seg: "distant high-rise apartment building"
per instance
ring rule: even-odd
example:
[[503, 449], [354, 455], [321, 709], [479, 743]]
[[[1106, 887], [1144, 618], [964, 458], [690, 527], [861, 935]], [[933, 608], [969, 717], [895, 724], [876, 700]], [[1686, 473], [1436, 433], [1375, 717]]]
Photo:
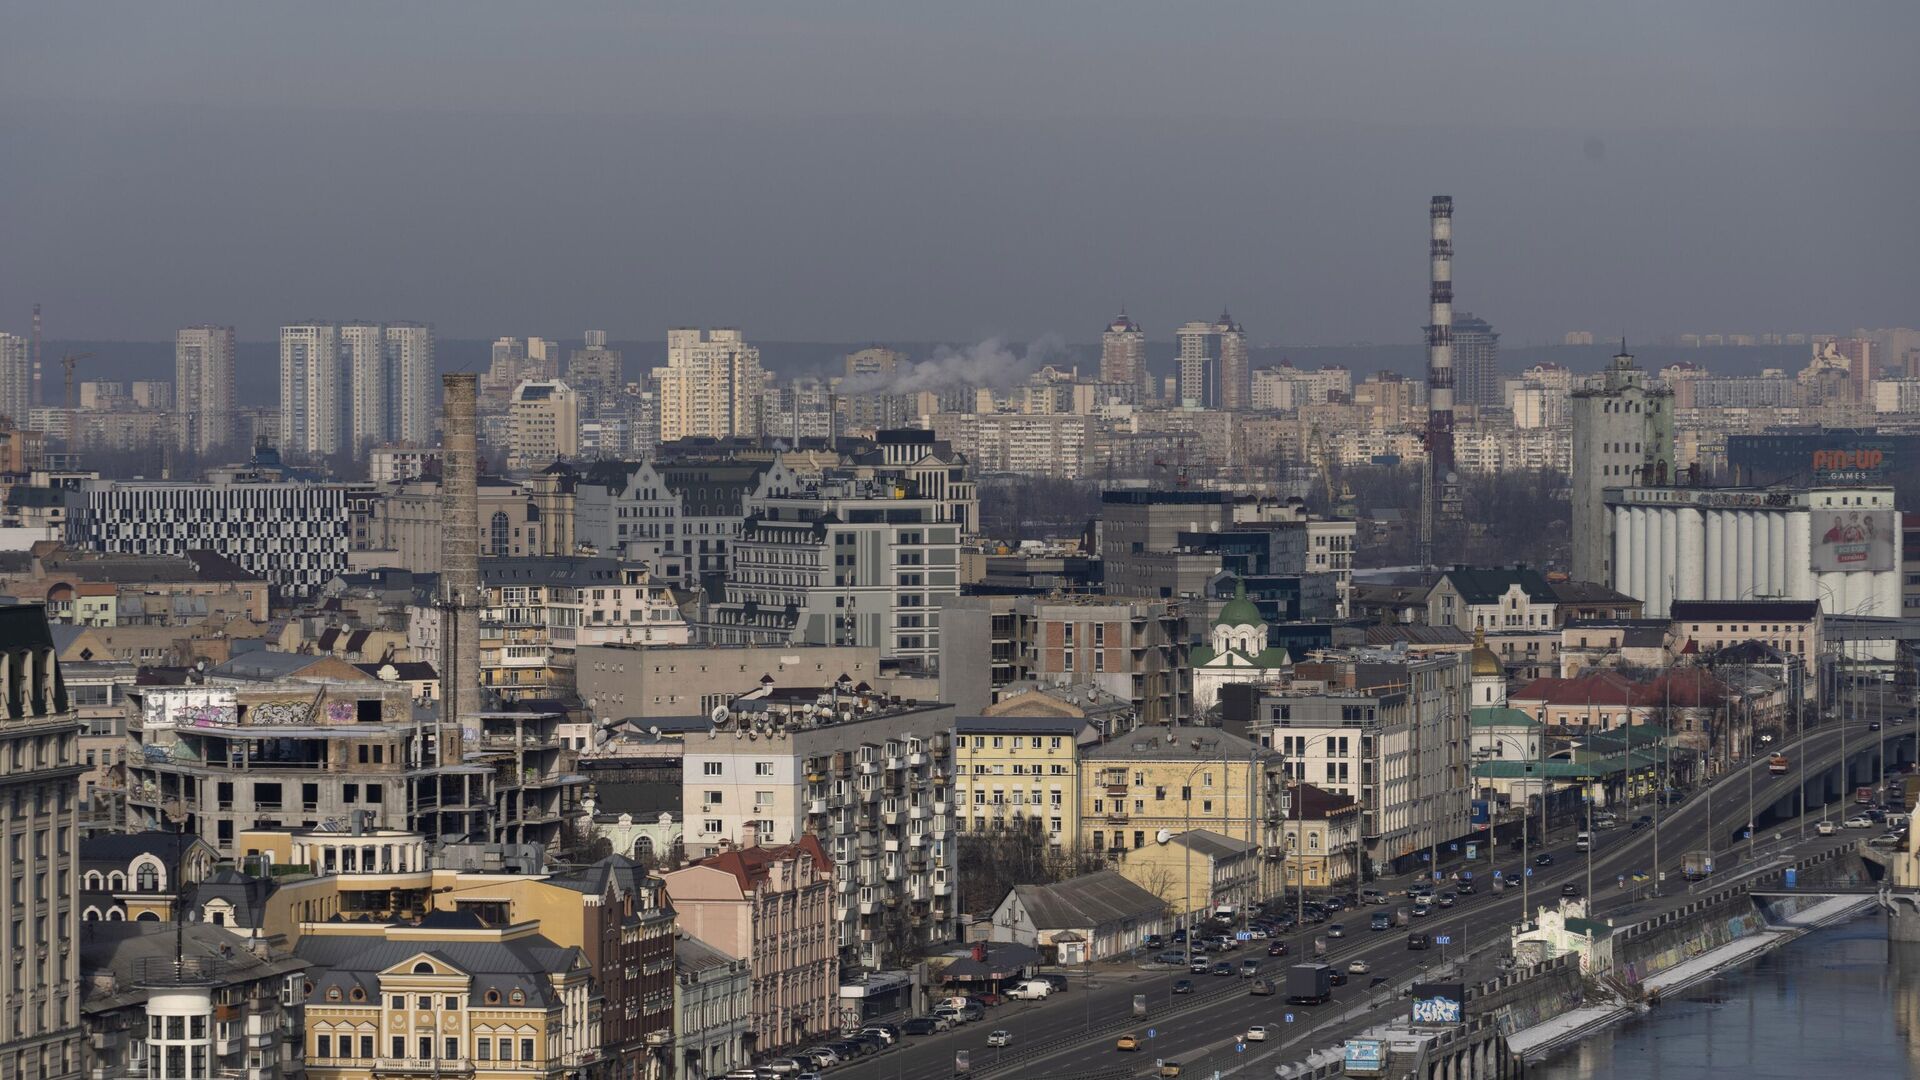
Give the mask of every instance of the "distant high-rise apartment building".
[[1214, 323], [1189, 322], [1177, 330], [1178, 350], [1179, 403], [1184, 406], [1229, 410], [1244, 410], [1252, 407], [1251, 370], [1243, 328], [1225, 310]]
[[720, 327], [709, 331], [677, 327], [668, 332], [667, 366], [653, 370], [659, 386], [659, 439], [664, 442], [696, 437], [757, 437], [761, 432], [761, 407], [764, 378], [757, 349], [745, 343], [739, 330]]
[[388, 401], [387, 354], [383, 329], [378, 323], [351, 322], [339, 325], [338, 332], [343, 365], [347, 373], [349, 408], [347, 423], [350, 434], [350, 448], [357, 455], [376, 445], [386, 442], [388, 429]]
[[17, 428], [26, 426], [32, 404], [32, 374], [28, 338], [8, 333], [0, 333], [0, 416], [10, 419]]
[[4, 1017], [5, 1040], [0, 1040], [0, 1073], [58, 1080], [81, 1077], [82, 1028], [77, 903], [80, 882], [78, 829], [79, 775], [85, 770], [78, 759], [79, 725], [68, 698], [44, 609], [37, 605], [0, 606], [0, 647], [8, 656], [9, 692], [0, 705], [0, 753], [12, 766], [0, 772], [0, 832], [11, 846], [10, 878], [20, 886], [12, 890], [9, 917], [0, 923], [0, 948], [8, 958], [10, 977], [0, 982], [0, 1017]]
[[578, 454], [579, 402], [576, 393], [563, 381], [525, 382], [514, 390], [510, 410], [511, 445], [507, 462], [509, 470], [530, 471], [543, 468], [559, 460], [574, 458]]
[[292, 457], [334, 454], [343, 448], [346, 431], [348, 372], [339, 327], [331, 324], [313, 323], [281, 327], [280, 372], [281, 453]]
[[199, 324], [176, 331], [175, 386], [176, 445], [183, 450], [203, 456], [233, 442], [235, 328]]
[[1151, 396], [1151, 377], [1147, 367], [1145, 334], [1123, 310], [1108, 326], [1103, 334], [1100, 368], [1100, 381], [1104, 383], [1136, 385], [1143, 396]]
[[[884, 383], [909, 361], [906, 355], [898, 351], [880, 346], [871, 346], [848, 354], [844, 359], [846, 378], [856, 384], [875, 380]], [[871, 389], [866, 386], [856, 385], [855, 390]]]
[[433, 441], [433, 424], [438, 386], [434, 370], [434, 332], [430, 325], [411, 322], [388, 323], [384, 329], [387, 433], [385, 441], [424, 447]]
[[585, 332], [584, 348], [573, 351], [570, 355], [564, 381], [579, 395], [583, 408], [596, 412], [614, 407], [624, 386], [623, 359], [621, 352], [607, 347], [607, 333], [602, 330], [589, 330]]
[[1456, 373], [1455, 402], [1462, 404], [1489, 406], [1501, 404], [1504, 394], [1498, 366], [1498, 333], [1487, 321], [1467, 312], [1457, 312], [1452, 321], [1453, 360]]

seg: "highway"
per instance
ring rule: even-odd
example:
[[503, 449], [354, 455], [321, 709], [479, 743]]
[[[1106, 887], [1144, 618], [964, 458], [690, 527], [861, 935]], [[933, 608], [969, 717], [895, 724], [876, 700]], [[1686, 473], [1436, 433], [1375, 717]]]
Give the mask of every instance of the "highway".
[[[1069, 971], [1072, 988], [1043, 1002], [1008, 1003], [989, 1009], [984, 1019], [938, 1035], [907, 1039], [906, 1044], [831, 1071], [835, 1077], [920, 1080], [953, 1076], [955, 1050], [969, 1050], [974, 1071], [992, 1073], [998, 1056], [1018, 1053], [1018, 1067], [998, 1071], [1003, 1076], [1063, 1076], [1116, 1067], [1146, 1073], [1158, 1058], [1178, 1060], [1191, 1071], [1269, 1069], [1303, 1044], [1324, 1045], [1342, 1032], [1376, 1023], [1404, 1008], [1397, 990], [1423, 970], [1442, 963], [1442, 949], [1409, 952], [1406, 942], [1410, 929], [1450, 938], [1445, 958], [1457, 958], [1463, 950], [1485, 949], [1487, 967], [1470, 972], [1475, 979], [1492, 974], [1491, 961], [1504, 953], [1509, 930], [1521, 915], [1520, 889], [1490, 890], [1483, 872], [1480, 891], [1405, 928], [1371, 933], [1369, 915], [1406, 906], [1403, 894], [1386, 906], [1339, 912], [1328, 919], [1346, 926], [1346, 938], [1328, 941], [1327, 961], [1342, 969], [1358, 958], [1373, 969], [1336, 989], [1334, 1003], [1318, 1007], [1287, 1007], [1283, 995], [1252, 997], [1247, 979], [1188, 975], [1184, 970], [1101, 967], [1091, 978]], [[1658, 868], [1654, 866], [1655, 829], [1630, 829], [1630, 819], [1653, 808], [1621, 809], [1622, 825], [1598, 832], [1592, 852], [1575, 852], [1570, 829], [1550, 842], [1551, 865], [1534, 868], [1527, 891], [1534, 907], [1556, 903], [1562, 886], [1572, 882], [1584, 895], [1590, 872], [1596, 915], [1630, 921], [1683, 902], [1688, 888], [1680, 872], [1685, 853], [1712, 845], [1721, 874], [1743, 859], [1751, 773], [1753, 806], [1765, 808], [1788, 797], [1801, 782], [1802, 757], [1809, 777], [1838, 763], [1842, 726], [1832, 722], [1778, 748], [1794, 763], [1785, 776], [1771, 776], [1764, 757], [1734, 768], [1660, 816]], [[1289, 935], [1290, 957], [1267, 958], [1262, 940], [1217, 957], [1238, 965], [1243, 958], [1260, 959], [1263, 973], [1282, 981], [1286, 967], [1310, 954], [1313, 936], [1325, 936], [1326, 924]], [[1848, 757], [1857, 759], [1875, 739], [1912, 739], [1912, 729], [1894, 726], [1874, 733], [1864, 716], [1845, 725]], [[1139, 1053], [1117, 1052], [1111, 1028], [1129, 1015], [1135, 995], [1145, 995], [1150, 1015], [1125, 1027], [1145, 1040]], [[1762, 817], [1761, 841], [1803, 850], [1797, 835]], [[1270, 1041], [1237, 1046], [1234, 1037], [1256, 1023], [1268, 1027]], [[1011, 1031], [1014, 1045], [1003, 1051], [985, 1046], [989, 1030]], [[1849, 843], [1871, 832], [1816, 839], [1807, 828], [1808, 845]], [[1338, 1019], [1369, 1000], [1379, 1009], [1368, 1019]], [[1517, 854], [1501, 850], [1495, 864], [1510, 875], [1520, 861]], [[1404, 893], [1408, 877], [1369, 883], [1392, 893]], [[1618, 877], [1647, 871], [1648, 884], [1618, 888]], [[1852, 790], [1845, 789], [1830, 810], [1836, 821], [1844, 815]], [[1190, 977], [1198, 992], [1176, 997], [1173, 983]], [[1667, 871], [1662, 897], [1653, 895], [1655, 869]], [[1048, 1047], [1039, 1057], [1028, 1057], [1035, 1043]]]

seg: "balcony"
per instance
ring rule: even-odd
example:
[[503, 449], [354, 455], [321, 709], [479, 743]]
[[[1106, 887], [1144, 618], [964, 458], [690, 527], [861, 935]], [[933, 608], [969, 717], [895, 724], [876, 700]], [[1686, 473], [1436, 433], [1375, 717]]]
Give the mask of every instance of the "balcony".
[[932, 813], [935, 817], [944, 818], [949, 814], [949, 804], [943, 800], [938, 800], [932, 803]]
[[937, 880], [931, 886], [934, 897], [944, 897], [949, 895], [951, 891], [951, 886], [949, 882]]
[[880, 771], [878, 763], [872, 762], [861, 762], [858, 767], [858, 772], [862, 775], [875, 775]]
[[887, 758], [885, 764], [886, 771], [899, 771], [906, 767], [906, 760], [904, 756], [897, 755]]
[[906, 764], [910, 767], [918, 768], [926, 765], [928, 761], [928, 755], [924, 752], [916, 752], [911, 754], [907, 755]]
[[808, 805], [808, 813], [814, 815], [822, 815], [826, 813], [828, 809], [828, 801], [824, 798], [817, 798], [810, 801]]
[[[471, 1075], [474, 1070], [473, 1063], [467, 1058], [378, 1058], [375, 1062], [375, 1073], [382, 1076], [413, 1076], [442, 1077]], [[508, 1067], [534, 1069], [539, 1068], [536, 1062], [513, 1062]]]

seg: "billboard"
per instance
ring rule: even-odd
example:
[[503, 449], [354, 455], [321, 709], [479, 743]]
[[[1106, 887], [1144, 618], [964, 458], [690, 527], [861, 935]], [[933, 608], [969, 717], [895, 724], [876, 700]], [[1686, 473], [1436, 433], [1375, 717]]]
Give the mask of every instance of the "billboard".
[[1360, 1039], [1348, 1039], [1345, 1043], [1345, 1071], [1350, 1074], [1370, 1074], [1382, 1072], [1385, 1066], [1385, 1057], [1383, 1044], [1380, 1040]]
[[1420, 983], [1413, 986], [1412, 1020], [1415, 1024], [1428, 1025], [1445, 1025], [1458, 1024], [1464, 1022], [1464, 986], [1460, 983]]
[[1891, 571], [1895, 569], [1897, 536], [1894, 511], [1887, 509], [1839, 509], [1819, 508], [1811, 510], [1811, 569], [1815, 572]]

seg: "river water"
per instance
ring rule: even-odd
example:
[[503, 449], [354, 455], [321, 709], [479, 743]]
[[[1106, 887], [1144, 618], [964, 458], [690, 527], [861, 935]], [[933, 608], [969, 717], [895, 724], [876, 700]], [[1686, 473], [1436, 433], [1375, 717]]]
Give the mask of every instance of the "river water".
[[1686, 1080], [1738, 1077], [1760, 1080], [1876, 1080], [1920, 1076], [1920, 944], [1889, 945], [1882, 916], [1875, 914], [1808, 935], [1665, 1002], [1641, 1018], [1606, 1030], [1529, 1071], [1529, 1077], [1554, 1080]]

